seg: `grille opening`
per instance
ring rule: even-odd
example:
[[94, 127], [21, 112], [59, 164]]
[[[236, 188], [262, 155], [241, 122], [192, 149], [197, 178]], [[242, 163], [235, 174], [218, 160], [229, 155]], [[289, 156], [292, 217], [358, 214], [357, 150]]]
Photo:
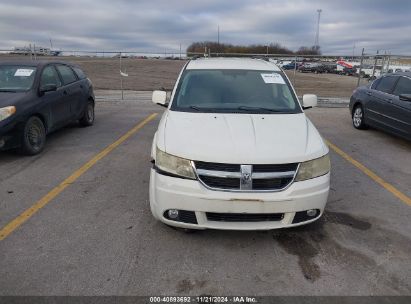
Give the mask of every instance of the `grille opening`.
[[253, 165], [253, 172], [279, 172], [296, 171], [298, 164], [296, 163], [292, 163], [288, 164], [261, 164]]
[[196, 161], [195, 164], [196, 168], [199, 169], [209, 170], [218, 171], [236, 172], [240, 172], [240, 165], [236, 164], [213, 163], [206, 162]]
[[[291, 163], [287, 164], [260, 164], [252, 165], [252, 173], [268, 173], [267, 178], [252, 178], [252, 189], [241, 189], [241, 182], [240, 178], [234, 177], [210, 176], [204, 173], [203, 175], [197, 172], [200, 180], [208, 187], [218, 190], [222, 190], [257, 191], [279, 191], [285, 188], [293, 181], [294, 178], [286, 175], [282, 177], [269, 177], [269, 173], [296, 172], [298, 167], [298, 163]], [[207, 162], [195, 161], [195, 165], [196, 169], [199, 169], [211, 171], [217, 171], [233, 173], [234, 172], [240, 174], [241, 172], [241, 165], [237, 164], [211, 163]]]
[[253, 189], [257, 190], [274, 189], [281, 189], [288, 185], [292, 180], [292, 178], [279, 178], [275, 179], [254, 179], [253, 182]]
[[201, 180], [208, 186], [213, 188], [232, 189], [239, 189], [240, 185], [240, 179], [236, 178], [224, 178], [218, 177], [200, 176]]
[[217, 213], [207, 212], [206, 214], [207, 220], [211, 221], [226, 222], [258, 222], [277, 221], [281, 221], [285, 215], [282, 213], [263, 213], [259, 214], [247, 213]]

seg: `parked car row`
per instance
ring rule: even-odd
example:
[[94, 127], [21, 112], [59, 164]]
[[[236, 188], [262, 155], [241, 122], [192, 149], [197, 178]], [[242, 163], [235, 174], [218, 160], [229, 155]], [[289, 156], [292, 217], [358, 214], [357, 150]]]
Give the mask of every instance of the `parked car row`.
[[411, 72], [397, 73], [387, 74], [379, 78], [365, 86], [360, 87], [355, 90], [350, 100], [350, 109], [353, 125], [357, 129], [366, 129], [370, 126], [389, 132], [409, 140], [411, 140]]
[[282, 70], [292, 70], [296, 69], [298, 72], [307, 73], [307, 72], [319, 74], [317, 73], [337, 73], [337, 65], [333, 63], [327, 63], [329, 62], [324, 63], [318, 62], [298, 62], [292, 61], [294, 62], [291, 62], [281, 66]]
[[91, 82], [79, 67], [65, 62], [44, 61], [10, 62], [0, 62], [0, 150], [4, 150], [16, 148], [22, 153], [28, 155], [34, 155], [39, 153], [44, 149], [46, 141], [46, 135], [74, 121], [78, 121], [83, 126], [91, 126], [94, 122], [94, 103], [95, 99]]

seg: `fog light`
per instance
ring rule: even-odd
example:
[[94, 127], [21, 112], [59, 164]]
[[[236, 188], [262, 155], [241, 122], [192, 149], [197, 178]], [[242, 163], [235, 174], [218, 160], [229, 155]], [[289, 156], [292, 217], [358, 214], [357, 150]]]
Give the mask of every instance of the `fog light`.
[[5, 140], [4, 139], [0, 139], [0, 148], [2, 148], [5, 144]]
[[179, 211], [175, 209], [170, 209], [172, 210], [168, 210], [168, 217], [171, 219], [177, 219], [179, 216]]
[[313, 217], [316, 216], [317, 212], [317, 210], [315, 209], [309, 209], [311, 210], [307, 210], [307, 214], [309, 217]]

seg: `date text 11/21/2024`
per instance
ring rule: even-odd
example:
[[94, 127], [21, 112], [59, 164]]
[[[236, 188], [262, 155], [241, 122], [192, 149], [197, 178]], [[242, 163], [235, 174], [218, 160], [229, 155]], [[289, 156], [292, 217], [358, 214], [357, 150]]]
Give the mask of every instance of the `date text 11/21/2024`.
[[161, 296], [157, 297], [150, 297], [149, 299], [150, 303], [259, 303], [255, 297], [241, 296], [233, 296], [229, 297], [223, 296], [198, 296], [194, 297], [186, 296]]

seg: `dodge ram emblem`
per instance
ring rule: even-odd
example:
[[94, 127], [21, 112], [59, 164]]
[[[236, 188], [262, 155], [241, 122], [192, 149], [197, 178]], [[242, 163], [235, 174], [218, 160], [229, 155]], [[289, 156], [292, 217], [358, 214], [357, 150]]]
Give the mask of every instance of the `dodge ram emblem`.
[[240, 189], [243, 190], [252, 190], [252, 166], [250, 165], [241, 165], [241, 176]]
[[248, 181], [250, 178], [250, 174], [248, 173], [244, 173], [242, 176], [245, 181]]

